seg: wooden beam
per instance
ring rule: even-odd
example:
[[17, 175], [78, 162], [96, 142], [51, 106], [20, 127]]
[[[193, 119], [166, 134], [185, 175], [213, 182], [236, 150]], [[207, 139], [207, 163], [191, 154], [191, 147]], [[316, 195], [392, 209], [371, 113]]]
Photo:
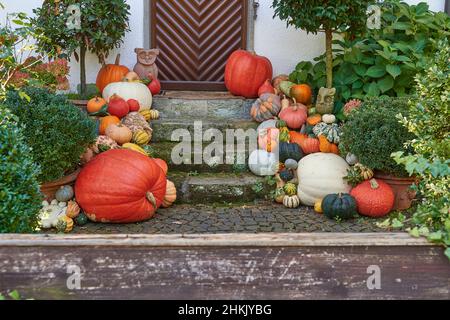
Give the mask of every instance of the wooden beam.
[[278, 247], [325, 246], [335, 247], [340, 246], [433, 246], [423, 238], [414, 238], [405, 233], [288, 233], [284, 234], [278, 233], [246, 234], [238, 234], [209, 234], [161, 235], [132, 234], [112, 235], [86, 235], [24, 234], [0, 234], [0, 247], [10, 246], [25, 247], [46, 246], [50, 247], [73, 246], [138, 246], [161, 247], [182, 247], [251, 246]]

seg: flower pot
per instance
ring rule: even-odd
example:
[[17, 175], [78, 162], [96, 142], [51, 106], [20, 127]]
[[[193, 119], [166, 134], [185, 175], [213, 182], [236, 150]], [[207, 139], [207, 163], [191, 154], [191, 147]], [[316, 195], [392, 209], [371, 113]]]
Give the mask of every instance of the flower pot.
[[55, 196], [56, 191], [61, 187], [67, 185], [71, 185], [73, 186], [81, 170], [82, 169], [78, 169], [72, 173], [57, 180], [45, 183], [40, 186], [41, 191], [44, 195], [46, 200], [53, 200]]
[[87, 108], [88, 100], [69, 100], [69, 102], [70, 102], [76, 106], [84, 110], [88, 109]]
[[379, 172], [375, 172], [374, 177], [378, 180], [380, 180], [390, 185], [394, 192], [395, 196], [395, 200], [394, 204], [393, 211], [398, 210], [405, 210], [411, 207], [412, 200], [415, 198], [416, 194], [417, 193], [410, 188], [416, 183], [416, 178], [412, 177], [403, 178], [399, 178], [385, 173]]

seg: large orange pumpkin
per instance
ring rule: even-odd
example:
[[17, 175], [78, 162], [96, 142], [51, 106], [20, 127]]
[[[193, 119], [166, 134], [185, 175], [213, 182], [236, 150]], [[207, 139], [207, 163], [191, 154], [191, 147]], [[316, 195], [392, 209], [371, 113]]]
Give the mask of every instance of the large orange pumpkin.
[[100, 119], [99, 132], [100, 135], [104, 135], [106, 134], [106, 130], [110, 124], [116, 124], [120, 123], [120, 119], [118, 117], [114, 116], [106, 116]]
[[99, 70], [96, 81], [96, 85], [101, 94], [105, 88], [109, 84], [114, 82], [118, 82], [122, 80], [127, 74], [129, 70], [126, 66], [120, 65], [120, 54], [118, 54], [114, 64], [109, 64], [105, 65]]
[[225, 84], [227, 88], [233, 95], [242, 96], [248, 98], [254, 98], [258, 97], [258, 91], [261, 86], [267, 79], [271, 79], [273, 75], [272, 63], [265, 57], [256, 55], [254, 52], [250, 52], [243, 50], [237, 50], [231, 54], [227, 62], [225, 70]]
[[117, 149], [105, 152], [97, 156], [84, 167], [78, 176], [75, 187], [75, 194], [77, 202], [91, 220], [100, 222], [123, 223], [139, 222], [151, 218], [163, 202], [166, 191], [166, 176], [163, 171], [154, 160], [137, 152], [123, 149]]

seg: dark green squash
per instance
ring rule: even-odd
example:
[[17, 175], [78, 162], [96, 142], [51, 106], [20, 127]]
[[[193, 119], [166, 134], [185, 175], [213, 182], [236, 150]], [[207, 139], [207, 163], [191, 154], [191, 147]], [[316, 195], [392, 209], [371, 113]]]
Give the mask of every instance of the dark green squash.
[[279, 145], [279, 161], [284, 162], [288, 159], [293, 159], [297, 161], [304, 157], [304, 153], [303, 152], [298, 144], [294, 143], [281, 142]]
[[349, 219], [357, 216], [357, 206], [355, 198], [349, 194], [330, 194], [325, 197], [322, 201], [322, 209], [325, 216], [332, 219], [338, 218], [343, 219]]
[[74, 218], [76, 224], [79, 226], [84, 226], [86, 223], [87, 225], [88, 219], [85, 213], [81, 212], [80, 213], [75, 219]]
[[285, 182], [291, 181], [294, 177], [294, 175], [291, 170], [287, 169], [283, 169], [279, 174], [281, 179]]

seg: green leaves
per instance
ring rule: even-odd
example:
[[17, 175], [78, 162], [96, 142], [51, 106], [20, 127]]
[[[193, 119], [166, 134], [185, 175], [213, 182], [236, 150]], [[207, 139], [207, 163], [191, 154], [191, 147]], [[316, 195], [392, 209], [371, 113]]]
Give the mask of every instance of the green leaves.
[[399, 66], [390, 64], [386, 66], [386, 70], [394, 79], [398, 77], [401, 73], [401, 68]]
[[369, 68], [366, 73], [366, 76], [374, 78], [379, 78], [385, 75], [386, 74], [386, 70], [384, 66], [376, 65]]

